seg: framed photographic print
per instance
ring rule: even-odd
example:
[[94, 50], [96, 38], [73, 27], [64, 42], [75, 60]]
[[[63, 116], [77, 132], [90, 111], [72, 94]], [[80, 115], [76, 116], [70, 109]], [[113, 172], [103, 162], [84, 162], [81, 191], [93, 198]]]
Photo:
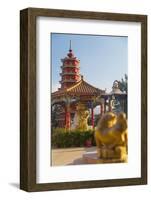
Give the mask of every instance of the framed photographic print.
[[71, 189], [133, 185], [147, 184], [147, 15], [142, 15], [110, 13], [32, 8], [28, 8], [20, 11], [20, 131], [20, 188], [26, 191], [37, 191]]

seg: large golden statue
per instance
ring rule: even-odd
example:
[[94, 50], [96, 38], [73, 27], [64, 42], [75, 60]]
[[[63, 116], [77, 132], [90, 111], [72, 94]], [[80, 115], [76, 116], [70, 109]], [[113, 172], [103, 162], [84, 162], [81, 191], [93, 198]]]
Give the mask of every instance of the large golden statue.
[[104, 160], [104, 162], [126, 162], [127, 160], [127, 121], [126, 116], [124, 113], [120, 113], [117, 115], [111, 112], [107, 112], [109, 113], [104, 114], [98, 123], [97, 129], [95, 132], [95, 136], [97, 148], [98, 155], [100, 159]]

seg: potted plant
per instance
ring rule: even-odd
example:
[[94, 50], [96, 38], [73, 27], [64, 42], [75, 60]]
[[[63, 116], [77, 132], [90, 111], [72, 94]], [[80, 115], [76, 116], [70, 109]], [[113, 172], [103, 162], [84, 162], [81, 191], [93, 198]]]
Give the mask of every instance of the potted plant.
[[92, 138], [87, 138], [85, 142], [85, 146], [87, 147], [91, 147], [92, 145]]

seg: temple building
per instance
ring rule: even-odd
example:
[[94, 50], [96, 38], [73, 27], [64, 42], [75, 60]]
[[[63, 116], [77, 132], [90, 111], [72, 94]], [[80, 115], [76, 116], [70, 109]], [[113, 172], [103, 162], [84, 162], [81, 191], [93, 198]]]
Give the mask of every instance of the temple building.
[[69, 51], [66, 57], [60, 60], [62, 63], [61, 68], [61, 72], [60, 74], [61, 78], [60, 83], [61, 87], [56, 91], [51, 94], [51, 115], [52, 121], [51, 123], [52, 127], [60, 127], [70, 129], [74, 126], [76, 113], [77, 113], [80, 106], [84, 109], [90, 112], [90, 119], [92, 128], [94, 128], [94, 108], [99, 105], [100, 107], [100, 115], [108, 111], [112, 111], [113, 107], [113, 103], [117, 97], [118, 97], [125, 107], [124, 101], [127, 95], [118, 90], [118, 86], [113, 85], [113, 90], [111, 93], [107, 94], [105, 90], [100, 89], [92, 85], [85, 81], [84, 76], [80, 74], [80, 60], [76, 57], [75, 57], [73, 52], [71, 48], [71, 40], [70, 45]]

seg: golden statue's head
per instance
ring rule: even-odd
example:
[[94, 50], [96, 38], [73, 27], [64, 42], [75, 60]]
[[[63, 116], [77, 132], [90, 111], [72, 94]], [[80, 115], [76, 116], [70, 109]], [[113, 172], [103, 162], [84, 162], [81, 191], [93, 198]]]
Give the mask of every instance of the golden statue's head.
[[98, 123], [98, 130], [100, 130], [101, 132], [101, 130], [106, 128], [110, 128], [115, 125], [117, 121], [117, 117], [114, 113], [110, 112], [108, 112], [104, 114], [101, 118]]
[[80, 101], [77, 105], [77, 110], [84, 111], [82, 110], [86, 110], [86, 106], [82, 103]]

